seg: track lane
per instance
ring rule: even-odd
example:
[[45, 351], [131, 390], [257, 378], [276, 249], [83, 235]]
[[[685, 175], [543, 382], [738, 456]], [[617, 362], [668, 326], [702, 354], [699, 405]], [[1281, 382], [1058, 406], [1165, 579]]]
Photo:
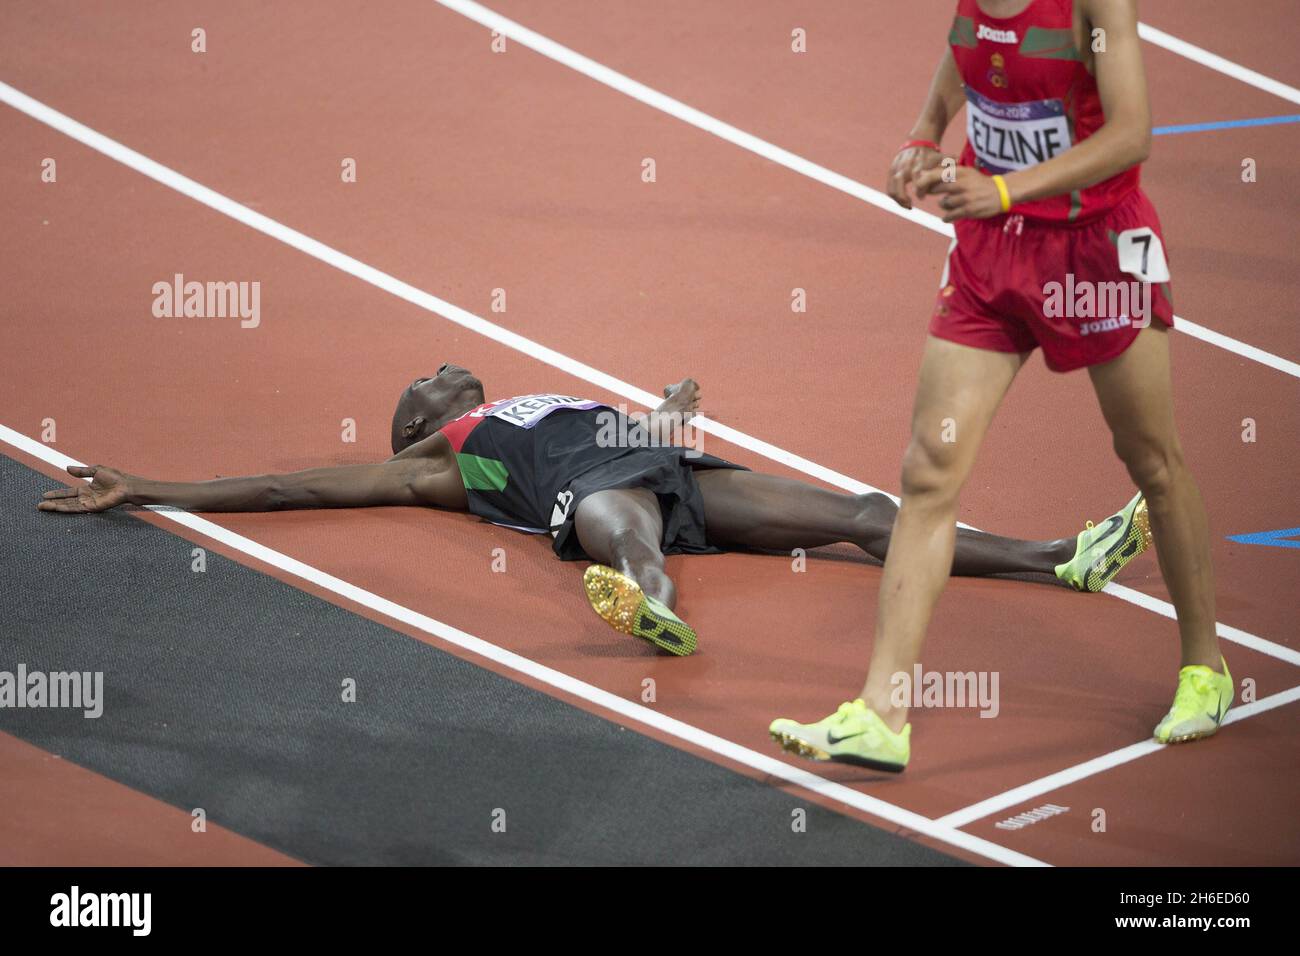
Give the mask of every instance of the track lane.
[[[1154, 861], [1209, 867], [1252, 866], [1294, 866], [1300, 858], [1300, 829], [1292, 814], [1300, 798], [1300, 784], [1294, 771], [1300, 752], [1296, 739], [1294, 704], [1233, 725], [1219, 738], [1195, 744], [1199, 752], [1192, 755], [1190, 747], [1175, 747], [1039, 796], [967, 825], [963, 829], [1024, 853], [1079, 860], [1095, 866], [1148, 866]], [[1014, 830], [998, 828], [997, 823], [1049, 803], [1070, 808], [1069, 812]], [[1219, 794], [1232, 793], [1231, 809]]]

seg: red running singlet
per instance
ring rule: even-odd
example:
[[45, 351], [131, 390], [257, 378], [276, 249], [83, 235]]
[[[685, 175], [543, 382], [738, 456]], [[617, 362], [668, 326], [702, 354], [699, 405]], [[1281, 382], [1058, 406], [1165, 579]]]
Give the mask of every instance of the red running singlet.
[[[967, 141], [959, 162], [990, 175], [1021, 170], [1055, 157], [1095, 133], [1106, 121], [1096, 83], [1073, 36], [1073, 0], [1034, 0], [1015, 17], [995, 18], [982, 12], [976, 0], [960, 0], [948, 40], [967, 96]], [[1114, 208], [1139, 185], [1140, 165], [1135, 165], [1097, 184], [1059, 196], [1015, 205], [1012, 211], [1029, 219], [1072, 223], [1094, 220]]]

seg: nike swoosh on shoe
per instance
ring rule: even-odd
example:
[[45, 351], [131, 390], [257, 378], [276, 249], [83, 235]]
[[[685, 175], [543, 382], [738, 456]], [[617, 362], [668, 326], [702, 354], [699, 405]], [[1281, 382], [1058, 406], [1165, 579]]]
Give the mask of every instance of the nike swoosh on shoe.
[[837, 744], [843, 741], [857, 737], [863, 736], [867, 731], [860, 731], [852, 734], [848, 734], [840, 737], [835, 736], [833, 731], [827, 730], [826, 735], [827, 741], [831, 744]]

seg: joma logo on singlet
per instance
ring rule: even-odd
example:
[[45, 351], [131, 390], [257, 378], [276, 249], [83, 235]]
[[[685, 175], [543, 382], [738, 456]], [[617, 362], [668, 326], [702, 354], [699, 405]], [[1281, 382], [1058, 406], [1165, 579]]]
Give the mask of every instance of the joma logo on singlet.
[[978, 26], [977, 35], [977, 39], [985, 39], [993, 42], [1005, 44], [1017, 44], [1019, 40], [1014, 30], [997, 30], [982, 24]]

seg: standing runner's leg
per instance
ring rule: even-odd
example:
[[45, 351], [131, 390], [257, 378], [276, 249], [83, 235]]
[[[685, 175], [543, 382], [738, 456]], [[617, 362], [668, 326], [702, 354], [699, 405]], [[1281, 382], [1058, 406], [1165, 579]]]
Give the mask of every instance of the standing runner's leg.
[[1104, 416], [1113, 434], [1115, 450], [1147, 501], [1159, 565], [1176, 611], [1182, 646], [1182, 666], [1205, 665], [1218, 672], [1222, 667], [1215, 625], [1215, 603], [1207, 518], [1201, 495], [1184, 460], [1174, 421], [1167, 330], [1155, 325], [1143, 330], [1120, 357], [1089, 370]]
[[987, 351], [965, 346], [931, 336], [926, 340], [912, 421], [912, 436], [903, 460], [901, 501], [882, 578], [875, 634], [868, 676], [861, 695], [866, 704], [896, 733], [907, 723], [907, 708], [891, 705], [891, 676], [899, 672], [910, 673], [918, 660], [932, 611], [941, 593], [953, 562], [958, 494], [968, 476], [993, 415], [1028, 354]]
[[596, 561], [614, 568], [634, 580], [645, 593], [655, 598], [671, 609], [677, 604], [675, 586], [664, 570], [662, 513], [656, 495], [646, 488], [604, 490], [590, 495], [582, 500], [575, 515], [575, 530], [584, 551]]
[[[728, 469], [697, 470], [695, 477], [703, 495], [709, 543], [719, 547], [788, 551], [842, 542], [854, 543], [874, 557], [884, 561], [898, 508], [888, 496], [878, 493], [855, 495], [836, 492], [805, 482], [766, 474]], [[1053, 573], [1056, 566], [1070, 559], [1075, 553], [1076, 537], [1047, 541], [1024, 541], [958, 528], [951, 572], [960, 576], [1023, 572]]]

